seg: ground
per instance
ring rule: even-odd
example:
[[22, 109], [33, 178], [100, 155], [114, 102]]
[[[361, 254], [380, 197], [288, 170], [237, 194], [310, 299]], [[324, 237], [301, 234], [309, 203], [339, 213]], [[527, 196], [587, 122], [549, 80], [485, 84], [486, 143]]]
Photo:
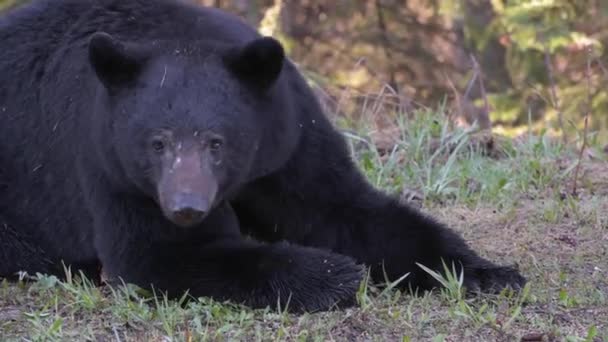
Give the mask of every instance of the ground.
[[517, 263], [531, 282], [522, 293], [463, 297], [458, 289], [458, 279], [448, 279], [445, 289], [418, 297], [392, 289], [380, 289], [365, 282], [361, 284], [357, 307], [341, 311], [296, 315], [270, 310], [255, 310], [205, 299], [188, 303], [183, 309], [178, 302], [151, 299], [134, 287], [92, 287], [75, 275], [65, 283], [53, 277], [30, 275], [38, 279], [32, 283], [0, 283], [0, 340], [93, 340], [138, 341], [266, 340], [279, 341], [602, 341], [608, 341], [608, 195], [608, 163], [605, 156], [592, 149], [583, 154], [575, 195], [573, 189], [575, 168], [579, 160], [576, 148], [578, 140], [565, 145], [549, 137], [532, 135], [513, 140], [506, 139], [494, 144], [492, 156], [470, 148], [471, 136], [465, 132], [448, 132], [440, 114], [422, 111], [409, 120], [399, 120], [400, 132], [392, 148], [380, 153], [368, 137], [369, 129], [358, 127], [346, 133], [360, 166], [374, 184], [404, 198], [456, 229], [484, 256], [501, 263]]

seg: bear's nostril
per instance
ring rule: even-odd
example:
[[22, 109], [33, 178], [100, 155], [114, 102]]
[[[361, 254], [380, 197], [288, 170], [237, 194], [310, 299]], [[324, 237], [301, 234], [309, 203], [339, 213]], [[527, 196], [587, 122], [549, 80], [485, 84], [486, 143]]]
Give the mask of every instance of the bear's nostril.
[[176, 196], [170, 209], [170, 212], [173, 222], [181, 226], [189, 226], [200, 222], [200, 221], [205, 215], [209, 209], [208, 201], [198, 196], [191, 194], [183, 194]]

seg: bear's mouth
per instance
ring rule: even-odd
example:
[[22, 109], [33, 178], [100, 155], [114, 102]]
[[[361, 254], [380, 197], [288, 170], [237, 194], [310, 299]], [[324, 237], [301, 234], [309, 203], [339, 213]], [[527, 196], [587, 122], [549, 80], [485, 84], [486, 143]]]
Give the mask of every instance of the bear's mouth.
[[190, 193], [182, 193], [167, 197], [159, 196], [158, 202], [164, 217], [176, 225], [183, 228], [189, 228], [202, 223], [214, 206], [215, 192], [211, 192], [210, 196], [203, 196], [202, 194]]
[[170, 213], [168, 219], [173, 223], [183, 228], [188, 228], [192, 227], [201, 223], [207, 215], [207, 212], [198, 211], [198, 210], [190, 208], [186, 208], [176, 212]]

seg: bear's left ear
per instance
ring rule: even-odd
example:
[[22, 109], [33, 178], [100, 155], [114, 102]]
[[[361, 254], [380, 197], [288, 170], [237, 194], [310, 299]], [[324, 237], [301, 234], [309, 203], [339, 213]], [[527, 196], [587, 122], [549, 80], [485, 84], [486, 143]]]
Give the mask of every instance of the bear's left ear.
[[235, 49], [229, 52], [224, 56], [224, 60], [232, 71], [236, 73], [238, 77], [263, 89], [267, 89], [276, 81], [280, 74], [284, 63], [285, 55], [282, 45], [276, 40], [270, 37], [262, 37], [254, 40], [241, 47]]
[[89, 44], [89, 49], [88, 54], [89, 60], [99, 80], [109, 89], [114, 89], [127, 84], [133, 81], [139, 73], [145, 61], [142, 53], [132, 46], [129, 46], [105, 32], [97, 32], [90, 37]]

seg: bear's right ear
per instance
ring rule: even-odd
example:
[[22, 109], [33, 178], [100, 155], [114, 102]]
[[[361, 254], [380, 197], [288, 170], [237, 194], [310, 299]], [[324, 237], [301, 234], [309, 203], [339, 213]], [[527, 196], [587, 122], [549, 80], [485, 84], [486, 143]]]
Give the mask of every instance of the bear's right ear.
[[284, 49], [278, 41], [271, 37], [263, 37], [254, 40], [244, 45], [230, 51], [224, 56], [224, 60], [232, 71], [236, 73], [239, 78], [263, 89], [265, 89], [272, 85], [278, 78], [282, 70], [285, 57]]
[[97, 76], [104, 85], [109, 89], [114, 89], [129, 83], [135, 79], [142, 67], [145, 60], [143, 56], [132, 48], [117, 40], [109, 34], [104, 32], [97, 32], [92, 35], [89, 42], [89, 60]]

